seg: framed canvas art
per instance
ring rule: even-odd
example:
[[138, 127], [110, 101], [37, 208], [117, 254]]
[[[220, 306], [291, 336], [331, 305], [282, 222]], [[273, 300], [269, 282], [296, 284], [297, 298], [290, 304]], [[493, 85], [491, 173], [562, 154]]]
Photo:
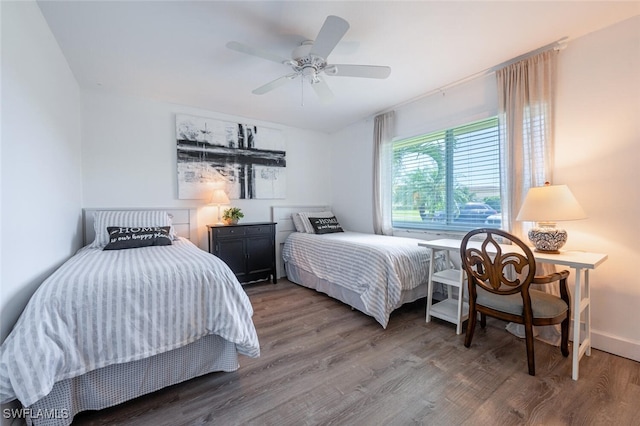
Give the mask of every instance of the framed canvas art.
[[223, 185], [230, 199], [269, 199], [286, 198], [286, 153], [284, 137], [281, 130], [248, 124], [225, 121], [208, 118], [177, 114], [176, 122], [178, 192], [179, 199], [206, 199], [210, 196], [214, 186]]

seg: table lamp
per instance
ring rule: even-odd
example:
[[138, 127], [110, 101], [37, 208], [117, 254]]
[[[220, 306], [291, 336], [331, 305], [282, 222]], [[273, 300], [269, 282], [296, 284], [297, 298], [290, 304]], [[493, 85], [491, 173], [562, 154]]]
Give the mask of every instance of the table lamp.
[[567, 242], [567, 233], [564, 229], [556, 228], [556, 221], [576, 220], [587, 218], [586, 214], [566, 185], [551, 185], [546, 181], [545, 186], [530, 188], [523, 203], [516, 220], [537, 222], [537, 226], [528, 231], [529, 240], [533, 243], [536, 251], [546, 253], [559, 253], [560, 248]]
[[212, 194], [212, 196], [209, 205], [217, 205], [217, 221], [216, 225], [223, 225], [220, 215], [220, 204], [229, 204], [230, 201], [227, 195], [223, 189], [215, 189]]

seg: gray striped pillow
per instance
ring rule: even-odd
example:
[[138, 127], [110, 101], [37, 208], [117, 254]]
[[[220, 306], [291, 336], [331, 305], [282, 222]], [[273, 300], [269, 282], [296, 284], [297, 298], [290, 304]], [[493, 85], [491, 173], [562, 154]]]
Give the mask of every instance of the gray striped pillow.
[[96, 211], [94, 214], [94, 222], [95, 238], [91, 246], [94, 248], [104, 248], [109, 241], [109, 237], [107, 227], [113, 226], [118, 227], [154, 227], [171, 226], [170, 235], [171, 239], [175, 239], [175, 233], [172, 226], [171, 217], [166, 211], [138, 211], [134, 210], [128, 211], [117, 211]]

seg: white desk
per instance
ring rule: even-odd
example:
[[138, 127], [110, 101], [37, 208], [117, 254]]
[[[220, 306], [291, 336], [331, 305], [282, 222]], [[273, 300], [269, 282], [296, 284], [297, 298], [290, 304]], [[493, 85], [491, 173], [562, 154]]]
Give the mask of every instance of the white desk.
[[[432, 316], [456, 324], [456, 334], [461, 334], [462, 330], [462, 324], [468, 317], [469, 304], [464, 302], [464, 298], [466, 283], [466, 275], [463, 271], [451, 268], [436, 272], [434, 268], [436, 251], [444, 251], [445, 255], [445, 260], [448, 266], [450, 262], [451, 251], [455, 257], [459, 257], [459, 242], [457, 248], [449, 243], [456, 240], [436, 240], [422, 242], [418, 245], [431, 249], [430, 256], [426, 311], [426, 323], [430, 322]], [[441, 301], [434, 304], [433, 301], [434, 281], [447, 286], [447, 299]], [[457, 300], [453, 295], [453, 288], [458, 288], [458, 295]]]
[[[566, 266], [574, 269], [575, 279], [573, 289], [573, 319], [572, 376], [573, 380], [577, 380], [579, 375], [579, 362], [584, 354], [590, 357], [591, 351], [590, 297], [589, 278], [589, 270], [594, 269], [608, 258], [606, 254], [575, 251], [563, 251], [559, 254], [550, 254], [537, 252], [531, 249], [537, 262]], [[451, 239], [441, 239], [421, 242], [417, 245], [430, 248], [453, 250], [460, 249], [461, 240]], [[504, 252], [521, 251], [516, 247], [510, 245], [500, 245]], [[580, 339], [581, 319], [584, 314], [585, 329], [584, 339]], [[482, 242], [473, 242], [469, 245], [480, 248]]]

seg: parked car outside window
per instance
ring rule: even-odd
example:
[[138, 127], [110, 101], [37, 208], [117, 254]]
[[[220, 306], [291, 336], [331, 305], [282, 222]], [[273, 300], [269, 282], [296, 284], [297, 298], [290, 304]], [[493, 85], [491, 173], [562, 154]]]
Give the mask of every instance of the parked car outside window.
[[502, 215], [499, 213], [488, 216], [485, 220], [485, 226], [493, 228], [501, 228], [502, 224]]
[[468, 202], [460, 209], [460, 213], [457, 219], [458, 222], [473, 224], [485, 224], [486, 219], [490, 216], [496, 215], [497, 211], [487, 204], [479, 202]]

